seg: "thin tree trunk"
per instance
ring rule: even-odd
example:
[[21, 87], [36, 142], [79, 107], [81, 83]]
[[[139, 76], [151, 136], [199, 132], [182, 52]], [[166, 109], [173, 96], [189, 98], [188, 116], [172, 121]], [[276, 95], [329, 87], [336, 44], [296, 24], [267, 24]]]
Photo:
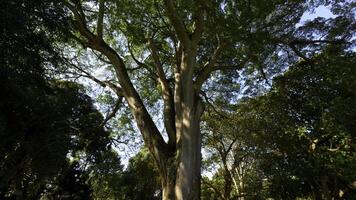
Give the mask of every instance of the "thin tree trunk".
[[221, 154], [222, 158], [221, 157], [224, 169], [224, 185], [223, 198], [227, 200], [230, 199], [230, 195], [232, 190], [232, 177], [230, 171], [228, 167], [227, 160], [227, 154], [229, 153], [224, 150], [223, 152], [225, 153]]

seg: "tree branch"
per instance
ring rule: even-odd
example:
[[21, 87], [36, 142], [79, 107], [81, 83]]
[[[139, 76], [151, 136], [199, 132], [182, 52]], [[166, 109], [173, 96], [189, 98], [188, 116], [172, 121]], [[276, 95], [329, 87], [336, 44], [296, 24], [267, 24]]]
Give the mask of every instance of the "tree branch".
[[107, 64], [111, 64], [109, 65], [113, 64], [110, 62], [104, 58], [103, 59], [103, 55], [102, 54], [98, 54], [96, 51], [92, 50], [93, 54], [101, 61]]
[[195, 83], [195, 87], [198, 91], [200, 89], [202, 85], [209, 76], [212, 71], [217, 70], [215, 66], [216, 63], [223, 50], [226, 46], [226, 43], [220, 43], [211, 56], [210, 60], [205, 64], [203, 68], [199, 73], [196, 79]]
[[68, 2], [66, 1], [63, 3], [73, 12], [74, 9], [77, 13], [81, 21], [85, 24], [86, 24], [86, 20], [85, 15], [83, 9], [81, 5], [81, 2], [78, 0], [72, 0], [73, 4], [73, 5], [69, 3], [71, 1], [69, 0]]
[[85, 40], [84, 42], [83, 40], [72, 33], [70, 32], [68, 32], [69, 37], [73, 38], [73, 39], [79, 43], [81, 45], [82, 45], [83, 48], [86, 48], [88, 45]]
[[306, 56], [299, 50], [298, 50], [296, 46], [299, 45], [306, 45], [320, 43], [335, 44], [339, 44], [348, 43], [344, 38], [340, 39], [330, 40], [322, 40], [324, 39], [316, 40], [312, 40], [295, 38], [287, 41], [281, 39], [275, 38], [276, 39], [271, 39], [278, 43], [286, 45], [291, 48], [292, 51], [298, 56], [308, 62], [312, 62], [312, 59]]
[[[119, 56], [115, 50], [102, 40], [100, 40], [91, 32], [87, 28], [87, 24], [81, 18], [79, 14], [77, 9], [73, 8], [71, 4], [67, 3], [68, 8], [72, 11], [75, 17], [77, 28], [81, 35], [87, 39], [89, 44], [89, 47], [100, 52], [107, 57], [112, 64], [114, 68], [119, 82], [122, 88], [122, 93], [125, 98], [136, 121], [138, 127], [143, 137], [146, 144], [156, 159], [160, 159], [160, 155], [167, 153], [168, 147], [163, 138], [152, 118], [135, 88], [129, 76], [123, 59]], [[79, 9], [81, 8], [81, 5], [78, 5]]]
[[114, 91], [118, 96], [123, 96], [123, 92], [121, 88], [118, 86], [109, 81], [104, 81], [100, 80], [93, 75], [86, 71], [80, 67], [71, 62], [66, 62], [70, 65], [79, 71], [83, 73], [85, 77], [90, 79], [98, 84], [103, 87], [108, 87]]
[[217, 188], [212, 184], [208, 181], [206, 181], [203, 179], [202, 178], [202, 182], [208, 185], [208, 187], [209, 187], [213, 190], [219, 195], [221, 199], [224, 199], [224, 197], [222, 193], [221, 194], [221, 190]]
[[99, 0], [99, 10], [97, 24], [97, 35], [99, 39], [103, 39], [103, 26], [104, 10], [105, 6], [104, 5], [104, 0]]
[[266, 84], [271, 87], [272, 86], [268, 79], [266, 74], [264, 70], [262, 65], [260, 65], [259, 64], [258, 69], [260, 72], [263, 79], [264, 79]]
[[239, 138], [235, 137], [226, 150], [227, 153], [230, 151], [237, 140]]
[[67, 2], [65, 2], [65, 4], [72, 12], [74, 14], [75, 20], [76, 25], [81, 35], [85, 37], [89, 42], [91, 42], [95, 40], [95, 35], [92, 33], [87, 29], [85, 16], [83, 12], [81, 4], [78, 2], [75, 3], [75, 6]]
[[128, 42], [128, 46], [127, 44], [129, 52], [132, 58], [138, 66], [137, 68], [133, 68], [129, 70], [134, 70], [138, 69], [142, 67], [149, 71], [154, 77], [154, 79], [156, 79], [158, 75], [153, 72], [148, 65], [138, 60], [134, 54], [132, 50], [132, 48], [130, 44]]
[[194, 16], [195, 21], [194, 23], [195, 29], [192, 36], [192, 41], [195, 45], [198, 43], [204, 29], [204, 13], [205, 11], [203, 6], [204, 4], [203, 0], [197, 0], [196, 3], [197, 9], [195, 17]]
[[114, 107], [110, 113], [108, 113], [108, 114], [103, 121], [99, 126], [100, 127], [104, 127], [107, 122], [114, 117], [115, 117], [116, 114], [120, 108], [122, 104], [123, 97], [121, 96], [119, 96], [119, 98], [116, 103]]
[[189, 36], [189, 35], [183, 22], [178, 15], [178, 14], [175, 9], [172, 0], [164, 0], [164, 4], [166, 9], [166, 13], [176, 32], [177, 36], [182, 43], [184, 47], [188, 47], [189, 41], [190, 41]]
[[155, 44], [153, 38], [149, 39], [149, 45], [151, 52], [152, 57], [155, 63], [157, 73], [158, 77], [158, 81], [160, 84], [162, 90], [162, 94], [164, 102], [164, 122], [165, 126], [169, 139], [169, 144], [173, 147], [175, 147], [176, 143], [176, 137], [175, 118], [174, 99], [172, 90], [169, 85], [161, 62], [159, 58], [158, 51]]
[[295, 45], [288, 45], [293, 51], [296, 55], [308, 62], [311, 62], [311, 59], [307, 57], [301, 52], [297, 49]]
[[228, 117], [218, 111], [212, 103], [210, 103], [209, 98], [204, 91], [200, 91], [202, 92], [200, 93], [204, 98], [206, 103], [212, 108], [214, 112], [224, 119], [228, 119]]
[[138, 66], [133, 68], [127, 69], [129, 72], [143, 68], [147, 70], [150, 74], [152, 76], [148, 77], [150, 78], [155, 82], [157, 82], [158, 76], [151, 68], [152, 68], [151, 66], [138, 60], [134, 54], [132, 50], [132, 48], [130, 44], [128, 42], [128, 49], [130, 54], [132, 58], [135, 62], [137, 65]]
[[287, 44], [292, 45], [305, 45], [319, 43], [338, 44], [347, 43], [347, 41], [345, 41], [345, 39], [328, 40], [315, 40], [299, 39], [294, 39], [292, 40]]

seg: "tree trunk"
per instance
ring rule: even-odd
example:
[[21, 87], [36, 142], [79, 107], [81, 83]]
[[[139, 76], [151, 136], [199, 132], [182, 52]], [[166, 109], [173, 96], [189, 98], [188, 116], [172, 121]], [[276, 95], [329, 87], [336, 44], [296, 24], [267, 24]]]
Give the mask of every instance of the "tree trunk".
[[223, 199], [230, 199], [230, 196], [232, 188], [231, 189], [232, 179], [231, 174], [229, 168], [228, 170], [227, 157], [228, 152], [224, 151], [226, 150], [224, 149], [220, 151], [222, 162], [224, 169], [224, 175], [223, 173], [224, 179], [224, 184]]
[[[201, 172], [201, 143], [200, 120], [203, 110], [202, 103], [198, 93], [195, 91], [192, 74], [195, 66], [195, 56], [196, 52], [195, 50], [182, 53], [182, 64], [175, 74], [175, 89], [174, 93], [176, 137], [176, 150], [171, 162], [167, 162], [166, 169], [171, 172], [163, 183], [165, 184], [163, 187], [163, 200], [172, 200], [172, 197], [174, 196], [174, 200], [200, 200]], [[174, 186], [174, 191], [172, 190], [172, 183]], [[174, 195], [170, 195], [173, 191]]]
[[166, 169], [160, 169], [160, 173], [162, 188], [162, 200], [200, 200], [201, 172], [201, 150], [200, 152], [201, 142], [199, 129], [195, 128], [196, 132], [191, 132], [188, 137], [182, 140], [182, 146], [185, 146], [187, 148], [180, 148], [180, 157], [175, 156], [165, 161]]
[[179, 159], [180, 161], [178, 165], [176, 185], [175, 189], [176, 195], [177, 200], [196, 200], [200, 199], [201, 163], [201, 140], [199, 124], [200, 119], [193, 116], [190, 120], [190, 127], [184, 130], [181, 140], [180, 152]]
[[[176, 154], [169, 158], [164, 160], [164, 164], [161, 163], [160, 172], [162, 188], [162, 200], [200, 200], [201, 172], [201, 145], [200, 122], [200, 116], [202, 112], [202, 106], [201, 106], [200, 100], [193, 104], [196, 106], [189, 111], [194, 115], [184, 115], [183, 122], [182, 133], [177, 146]], [[165, 165], [164, 169], [161, 169], [162, 165]]]
[[171, 176], [172, 177], [168, 177], [168, 179], [162, 179], [162, 200], [172, 200], [176, 199], [175, 196], [175, 185], [174, 181], [175, 177]]

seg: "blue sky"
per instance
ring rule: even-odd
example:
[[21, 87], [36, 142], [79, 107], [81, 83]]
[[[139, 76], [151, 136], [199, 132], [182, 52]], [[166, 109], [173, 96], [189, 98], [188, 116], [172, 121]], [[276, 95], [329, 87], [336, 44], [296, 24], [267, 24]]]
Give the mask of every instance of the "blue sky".
[[304, 13], [302, 17], [300, 22], [304, 22], [308, 20], [311, 20], [317, 17], [322, 17], [327, 18], [334, 17], [336, 16], [331, 13], [330, 9], [324, 6], [319, 6], [313, 11], [315, 12], [308, 12]]

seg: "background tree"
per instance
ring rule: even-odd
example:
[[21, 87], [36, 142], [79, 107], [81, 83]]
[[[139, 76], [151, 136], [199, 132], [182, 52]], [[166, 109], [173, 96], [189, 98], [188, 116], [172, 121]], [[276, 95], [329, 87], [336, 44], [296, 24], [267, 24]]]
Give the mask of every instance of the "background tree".
[[123, 191], [122, 199], [136, 200], [145, 199], [149, 199], [156, 200], [161, 199], [162, 192], [159, 177], [158, 171], [148, 150], [143, 148], [140, 152], [130, 159], [128, 166], [123, 175], [122, 180], [121, 186]]
[[93, 199], [101, 199], [130, 200], [153, 199], [151, 200], [161, 199], [161, 188], [158, 171], [147, 149], [144, 148], [131, 158], [125, 170], [123, 170], [121, 165], [118, 166], [117, 155], [116, 155], [106, 162], [99, 165], [92, 165], [90, 172], [90, 178], [88, 179], [93, 190]]
[[87, 179], [88, 179], [86, 171], [81, 170], [79, 165], [77, 162], [73, 162], [68, 168], [63, 170], [63, 172], [56, 178], [58, 179], [55, 183], [48, 186], [39, 194], [37, 198], [42, 200], [61, 199], [66, 199], [71, 200], [69, 199], [87, 200], [92, 199], [92, 194], [93, 192], [91, 188], [87, 183]]
[[[227, 106], [226, 102], [218, 107], [215, 103], [215, 110], [209, 110], [203, 118], [204, 124], [203, 128], [204, 138], [203, 146], [207, 156], [205, 163], [207, 170], [210, 168], [218, 168], [211, 180], [207, 179], [203, 179], [203, 184], [206, 192], [210, 191], [207, 195], [206, 199], [213, 198], [208, 196], [211, 191], [219, 195], [214, 199], [243, 199], [246, 197], [250, 197], [256, 199], [263, 194], [260, 187], [249, 188], [251, 183], [255, 183], [255, 187], [260, 182], [261, 177], [253, 177], [254, 173], [258, 173], [258, 169], [255, 169], [256, 161], [254, 156], [256, 149], [253, 143], [246, 143], [248, 135], [244, 135], [239, 123], [238, 123], [240, 115], [234, 113], [236, 106]], [[218, 112], [217, 108], [221, 108]]]
[[[248, 99], [241, 100], [233, 109], [226, 102], [213, 110], [211, 114], [204, 117], [204, 130], [206, 141], [206, 148], [210, 149], [208, 158], [211, 165], [217, 166], [217, 170], [212, 179], [204, 178], [203, 187], [203, 199], [264, 199], [268, 198], [279, 199], [350, 199], [354, 198], [356, 189], [354, 185], [356, 173], [354, 168], [355, 162], [353, 141], [355, 136], [354, 127], [356, 117], [354, 110], [356, 74], [353, 65], [355, 61], [355, 53], [345, 50], [339, 46], [332, 45], [328, 47], [321, 53], [313, 58], [312, 62], [304, 61], [291, 66], [286, 73], [275, 78], [272, 89], [264, 95]], [[243, 196], [234, 190], [233, 176], [228, 176], [233, 169], [235, 159], [232, 155], [244, 155], [253, 160], [253, 166], [245, 176], [249, 177], [245, 183], [246, 190], [250, 192]], [[242, 148], [234, 149], [232, 144], [243, 144]]]
[[[93, 103], [78, 84], [54, 79], [48, 71], [59, 65], [61, 61], [54, 50], [53, 45], [61, 35], [56, 28], [64, 25], [64, 11], [58, 3], [50, 1], [3, 1], [1, 9], [1, 51], [0, 88], [4, 95], [0, 102], [0, 161], [0, 199], [38, 199], [48, 190], [55, 186], [63, 187], [69, 180], [73, 187], [70, 192], [73, 196], [78, 195], [86, 200], [91, 194], [87, 191], [80, 191], [78, 187], [89, 187], [82, 182], [76, 181], [74, 176], [82, 173], [76, 164], [70, 162], [69, 158], [76, 158], [89, 163], [96, 163], [101, 156], [101, 152], [110, 150], [109, 141], [109, 133], [99, 126], [103, 119], [102, 115], [94, 108]], [[64, 196], [69, 194], [62, 191], [67, 189], [61, 189], [60, 194]]]
[[114, 200], [121, 199], [125, 195], [122, 188], [124, 187], [123, 176], [124, 171], [123, 166], [120, 160], [120, 158], [114, 150], [110, 150], [112, 151], [107, 151], [103, 152], [100, 160], [94, 164], [89, 165], [84, 171], [87, 176], [86, 182], [90, 187], [92, 191], [92, 199], [96, 200], [105, 199], [110, 200]]
[[[240, 154], [247, 152], [255, 161], [254, 174], [262, 180], [263, 190], [267, 192], [266, 198], [283, 199], [309, 198], [316, 199], [354, 199], [355, 191], [354, 183], [355, 177], [355, 169], [354, 146], [353, 142], [355, 135], [354, 130], [355, 118], [354, 105], [355, 92], [353, 86], [356, 82], [355, 72], [352, 66], [355, 61], [355, 53], [343, 50], [340, 46], [331, 45], [320, 54], [314, 57], [312, 62], [301, 62], [291, 67], [284, 75], [277, 77], [271, 91], [262, 96], [242, 101], [238, 103], [234, 125], [240, 129], [239, 134], [247, 136], [239, 138], [249, 147], [240, 150]], [[211, 183], [217, 182], [219, 186], [219, 178], [224, 184], [223, 173], [217, 173]], [[212, 143], [212, 147], [219, 148], [219, 143]], [[216, 130], [220, 123], [211, 124]], [[261, 191], [258, 186], [251, 191]], [[231, 130], [231, 124], [225, 131]], [[255, 149], [251, 153], [248, 149]], [[255, 179], [254, 183], [259, 183]]]

